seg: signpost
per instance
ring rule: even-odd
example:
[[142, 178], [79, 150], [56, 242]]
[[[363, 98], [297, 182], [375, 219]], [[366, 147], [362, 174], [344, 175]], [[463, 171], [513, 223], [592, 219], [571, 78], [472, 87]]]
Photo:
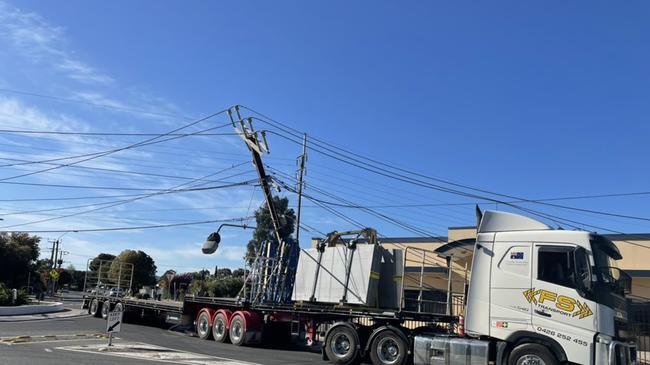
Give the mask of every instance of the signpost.
[[108, 313], [107, 324], [106, 332], [109, 334], [108, 346], [112, 346], [112, 341], [113, 333], [117, 333], [120, 332], [123, 315], [123, 311], [113, 311]]

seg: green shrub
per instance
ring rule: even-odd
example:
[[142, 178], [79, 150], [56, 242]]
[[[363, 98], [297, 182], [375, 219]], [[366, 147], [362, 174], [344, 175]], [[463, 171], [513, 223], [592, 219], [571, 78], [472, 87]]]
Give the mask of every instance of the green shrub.
[[18, 290], [17, 298], [14, 304], [13, 299], [13, 293], [12, 289], [8, 288], [2, 283], [0, 283], [0, 306], [5, 306], [22, 305], [28, 303], [28, 297], [26, 291], [22, 290]]
[[222, 297], [236, 297], [243, 285], [243, 279], [239, 277], [230, 277], [213, 278], [207, 278], [203, 280], [194, 280], [189, 287], [189, 293], [199, 296]]

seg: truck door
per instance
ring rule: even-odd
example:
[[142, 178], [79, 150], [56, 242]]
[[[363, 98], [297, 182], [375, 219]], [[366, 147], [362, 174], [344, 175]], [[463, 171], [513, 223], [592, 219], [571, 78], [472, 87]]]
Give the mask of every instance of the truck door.
[[532, 326], [531, 319], [531, 304], [520, 294], [531, 287], [532, 242], [495, 242], [490, 289], [491, 293], [490, 320], [490, 335], [497, 338], [505, 339], [513, 332], [524, 330], [531, 330]]
[[589, 363], [589, 357], [584, 357], [591, 353], [590, 347], [596, 328], [596, 303], [581, 296], [576, 287], [576, 266], [581, 267], [589, 263], [575, 260], [587, 260], [586, 254], [576, 256], [576, 247], [571, 245], [542, 243], [534, 245], [534, 265], [532, 287], [522, 294], [532, 306], [532, 319], [535, 332], [541, 335], [552, 338], [563, 347], [570, 361], [580, 363]]

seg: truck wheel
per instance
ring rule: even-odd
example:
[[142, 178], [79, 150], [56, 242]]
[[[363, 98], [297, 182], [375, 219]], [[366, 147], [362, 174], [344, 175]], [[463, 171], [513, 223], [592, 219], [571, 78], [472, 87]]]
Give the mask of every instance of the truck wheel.
[[542, 345], [534, 343], [527, 343], [518, 346], [511, 352], [508, 358], [508, 365], [558, 365], [558, 362], [552, 352]]
[[95, 317], [100, 317], [100, 303], [98, 299], [97, 298], [93, 298], [89, 306], [89, 314]]
[[101, 310], [101, 317], [104, 319], [108, 319], [108, 314], [110, 310], [110, 301], [106, 300], [105, 302], [104, 300]]
[[200, 339], [207, 339], [211, 336], [210, 315], [207, 311], [202, 311], [199, 315], [197, 319], [196, 326], [196, 331]]
[[229, 336], [232, 344], [239, 346], [243, 345], [245, 341], [246, 330], [245, 327], [245, 322], [242, 316], [236, 313], [231, 319], [229, 331]]
[[327, 356], [332, 363], [342, 365], [347, 365], [352, 364], [357, 360], [358, 354], [358, 345], [354, 331], [347, 326], [341, 325], [331, 330], [331, 331], [325, 342], [325, 351]]
[[377, 335], [372, 342], [370, 350], [370, 356], [371, 360], [374, 365], [401, 365], [405, 364], [408, 358], [407, 353], [407, 345], [399, 335], [390, 330], [385, 330]]
[[222, 343], [226, 341], [228, 337], [227, 320], [226, 316], [222, 313], [217, 313], [213, 321], [213, 328], [212, 326], [213, 336], [214, 340]]
[[124, 311], [124, 307], [122, 303], [121, 302], [117, 302], [114, 307], [114, 311], [122, 312]]

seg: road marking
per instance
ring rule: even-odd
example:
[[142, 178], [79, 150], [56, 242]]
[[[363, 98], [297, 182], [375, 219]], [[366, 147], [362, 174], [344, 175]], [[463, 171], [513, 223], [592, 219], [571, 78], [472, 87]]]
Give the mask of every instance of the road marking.
[[23, 345], [39, 343], [64, 342], [75, 341], [98, 340], [105, 340], [108, 336], [102, 333], [88, 333], [84, 334], [73, 334], [51, 335], [29, 336], [20, 336], [0, 337], [0, 344], [10, 345], [8, 346], [17, 345]]
[[44, 348], [44, 351], [49, 353], [53, 352], [53, 350], [48, 348]]
[[119, 357], [123, 357], [141, 360], [164, 362], [187, 365], [260, 365], [254, 363], [232, 359], [201, 354], [179, 350], [143, 343], [135, 342], [114, 344], [110, 348], [104, 344], [99, 344], [58, 347], [54, 349], [61, 350], [106, 355]]

